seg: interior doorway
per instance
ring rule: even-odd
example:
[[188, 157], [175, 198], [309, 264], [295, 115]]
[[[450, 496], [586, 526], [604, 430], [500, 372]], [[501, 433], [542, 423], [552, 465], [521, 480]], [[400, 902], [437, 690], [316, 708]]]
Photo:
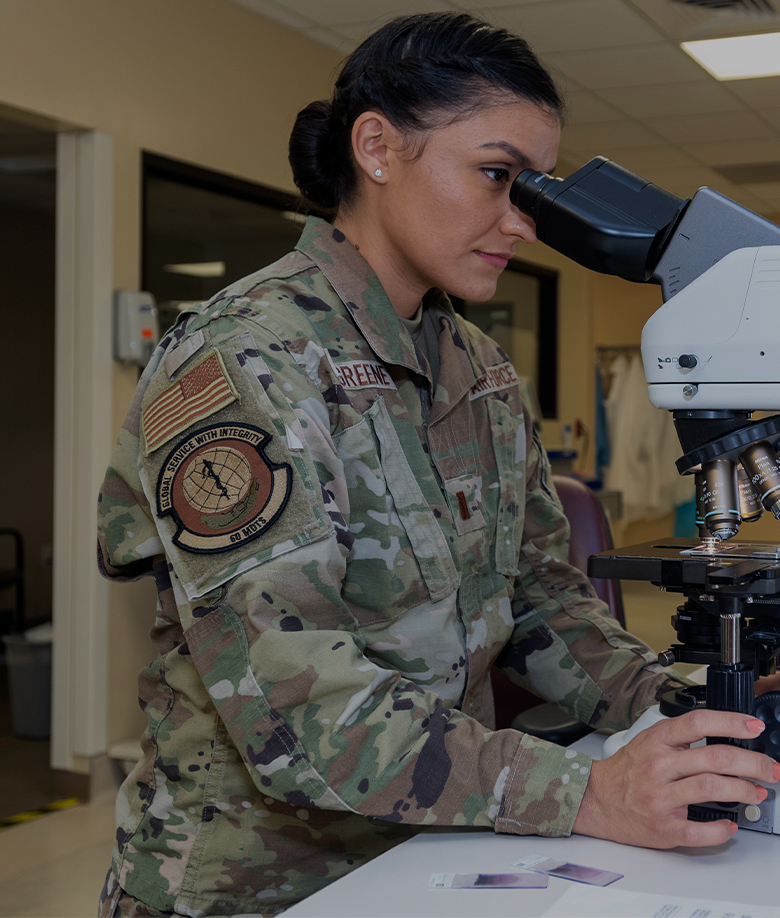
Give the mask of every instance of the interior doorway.
[[[21, 633], [47, 626], [52, 616], [53, 487], [54, 475], [56, 160], [57, 134], [0, 116], [0, 345], [1, 430], [0, 461], [12, 474], [13, 487], [6, 487], [0, 518], [0, 634]], [[50, 743], [41, 726], [40, 709], [32, 711], [19, 702], [19, 691], [26, 691], [26, 673], [19, 682], [19, 667], [26, 664], [0, 641], [0, 820], [54, 801], [54, 774], [50, 767]], [[16, 703], [11, 707], [10, 689], [16, 687]]]

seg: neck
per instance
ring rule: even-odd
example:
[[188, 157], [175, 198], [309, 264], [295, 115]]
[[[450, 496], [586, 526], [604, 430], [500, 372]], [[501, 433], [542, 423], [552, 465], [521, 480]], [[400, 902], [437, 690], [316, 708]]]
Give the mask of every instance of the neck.
[[410, 318], [414, 316], [426, 291], [420, 284], [416, 284], [395, 265], [394, 254], [383, 240], [377, 229], [377, 223], [363, 218], [361, 214], [353, 212], [345, 213], [339, 211], [333, 223], [359, 251], [376, 275], [397, 314], [404, 318]]

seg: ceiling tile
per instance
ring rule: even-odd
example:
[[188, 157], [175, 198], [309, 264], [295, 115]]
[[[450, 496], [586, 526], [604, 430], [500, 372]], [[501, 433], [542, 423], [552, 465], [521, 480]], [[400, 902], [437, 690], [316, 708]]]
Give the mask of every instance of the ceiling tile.
[[569, 113], [568, 117], [571, 124], [579, 124], [591, 122], [601, 122], [625, 119], [623, 113], [594, 94], [584, 90], [566, 92], [566, 101]]
[[699, 165], [698, 161], [692, 156], [679, 148], [668, 144], [654, 146], [620, 149], [618, 163], [643, 177], [653, 180], [652, 171], [658, 169], [684, 168]]
[[780, 105], [780, 77], [765, 77], [767, 78], [726, 81], [720, 84], [728, 89], [740, 98], [748, 105], [753, 108], [769, 108]]
[[284, 0], [286, 7], [293, 12], [306, 17], [315, 23], [328, 26], [358, 22], [379, 22], [404, 14], [450, 10], [452, 5], [440, 0], [400, 0], [346, 0], [288, 0]]
[[761, 109], [756, 113], [771, 124], [777, 129], [780, 130], [780, 106], [769, 109]]
[[739, 187], [746, 192], [768, 203], [775, 210], [780, 210], [780, 182], [772, 183], [748, 184]]
[[646, 118], [705, 113], [731, 111], [743, 108], [741, 101], [715, 81], [698, 80], [694, 82], [613, 88], [600, 90], [598, 94], [604, 100], [633, 117]]
[[[247, 0], [233, 1], [345, 55], [383, 22], [397, 14], [461, 9], [526, 35], [569, 98], [570, 117], [560, 148], [561, 175], [597, 155], [606, 155], [634, 172], [684, 195], [703, 183], [728, 189], [725, 193], [757, 212], [780, 211], [776, 190], [765, 185], [732, 185], [706, 167], [780, 160], [780, 77], [718, 83], [683, 52], [649, 7], [668, 9], [669, 0], [454, 0]], [[688, 15], [691, 8], [675, 3], [679, 7]]]
[[619, 121], [576, 124], [565, 127], [562, 136], [562, 144], [568, 148], [577, 149], [589, 148], [601, 144], [613, 149], [650, 146], [655, 143], [664, 144], [663, 139], [637, 121], [623, 120]]
[[377, 27], [377, 22], [364, 21], [355, 22], [340, 24], [331, 28], [331, 31], [336, 32], [354, 42], [356, 46], [371, 34]]
[[780, 138], [762, 140], [738, 141], [725, 141], [714, 143], [683, 144], [683, 149], [704, 163], [716, 166], [743, 163], [767, 162], [780, 160]]
[[578, 81], [586, 88], [595, 89], [683, 82], [711, 79], [706, 72], [676, 46], [660, 44], [651, 44], [609, 49], [548, 54], [544, 58]]
[[478, 10], [485, 18], [490, 18], [490, 14], [503, 12], [509, 5], [520, 6], [539, 4], [540, 0], [459, 0], [459, 2], [453, 3], [449, 6], [457, 7], [469, 12]]
[[763, 119], [751, 111], [744, 110], [725, 113], [695, 114], [661, 118], [646, 119], [644, 123], [663, 137], [674, 143], [701, 143], [733, 140], [770, 138], [777, 135], [777, 131]]
[[349, 54], [360, 42], [347, 35], [345, 35], [340, 27], [337, 29], [331, 29], [321, 26], [316, 26], [300, 30], [302, 34], [311, 39], [332, 48], [345, 56]]
[[279, 23], [295, 29], [300, 28], [305, 28], [312, 25], [312, 19], [295, 12], [289, 8], [289, 4], [273, 2], [273, 0], [232, 0], [236, 3]]
[[630, 44], [664, 42], [664, 37], [661, 33], [619, 0], [548, 0], [544, 2], [514, 8], [509, 6], [487, 14], [490, 20], [520, 33], [526, 38], [537, 53], [544, 53], [593, 48], [620, 47]]
[[[607, 143], [598, 143], [591, 147], [569, 148], [562, 145], [559, 152], [559, 156], [579, 167], [596, 157], [602, 156], [624, 166], [642, 176], [643, 171], [630, 165], [631, 154], [634, 148], [614, 147]], [[665, 150], [666, 146], [659, 146], [658, 150]]]

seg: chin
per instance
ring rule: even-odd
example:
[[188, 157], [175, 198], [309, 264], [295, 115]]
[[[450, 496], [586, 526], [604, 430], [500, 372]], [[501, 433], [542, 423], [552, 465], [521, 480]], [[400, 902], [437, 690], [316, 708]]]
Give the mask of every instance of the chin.
[[475, 302], [479, 303], [488, 301], [495, 295], [497, 285], [495, 281], [491, 284], [482, 284], [460, 285], [451, 287], [447, 290], [448, 294], [470, 302]]

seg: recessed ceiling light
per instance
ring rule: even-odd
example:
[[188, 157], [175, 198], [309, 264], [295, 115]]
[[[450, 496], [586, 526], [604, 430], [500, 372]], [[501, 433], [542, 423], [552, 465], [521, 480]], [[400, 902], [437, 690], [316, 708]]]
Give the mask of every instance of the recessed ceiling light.
[[168, 264], [163, 267], [166, 272], [204, 278], [211, 277], [220, 277], [224, 275], [226, 270], [225, 262], [220, 261], [215, 262], [187, 263], [172, 264]]
[[684, 42], [680, 45], [688, 54], [718, 80], [732, 80], [773, 76], [780, 75], [780, 31], [759, 34], [736, 36], [725, 38]]

